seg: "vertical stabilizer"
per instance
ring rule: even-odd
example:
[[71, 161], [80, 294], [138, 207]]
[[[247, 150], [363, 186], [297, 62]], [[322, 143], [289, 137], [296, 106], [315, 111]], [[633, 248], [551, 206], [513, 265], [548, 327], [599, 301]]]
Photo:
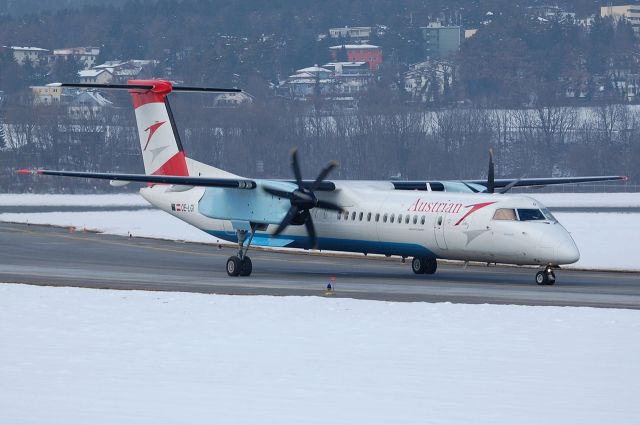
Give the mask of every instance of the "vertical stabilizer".
[[146, 174], [184, 176], [189, 176], [185, 155], [174, 120], [167, 97], [173, 88], [169, 81], [159, 80], [129, 80], [129, 85], [150, 85], [152, 89], [141, 89], [137, 88], [129, 89], [133, 101], [140, 143]]

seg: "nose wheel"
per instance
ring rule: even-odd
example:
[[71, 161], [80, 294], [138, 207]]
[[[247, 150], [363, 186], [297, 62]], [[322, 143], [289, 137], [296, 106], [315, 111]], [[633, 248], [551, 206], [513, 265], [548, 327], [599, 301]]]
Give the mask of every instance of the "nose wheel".
[[552, 268], [549, 265], [545, 270], [537, 272], [535, 278], [536, 284], [541, 285], [554, 285], [556, 280], [554, 272]]

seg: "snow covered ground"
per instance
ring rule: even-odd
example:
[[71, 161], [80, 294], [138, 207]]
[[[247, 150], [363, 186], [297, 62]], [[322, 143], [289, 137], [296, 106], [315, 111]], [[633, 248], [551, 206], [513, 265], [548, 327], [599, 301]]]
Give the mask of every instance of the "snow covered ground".
[[640, 417], [640, 337], [640, 312], [631, 310], [426, 303], [398, 303], [305, 297], [235, 296], [39, 287], [0, 283], [0, 423], [5, 424], [261, 424], [582, 424], [637, 424]]
[[[640, 263], [637, 252], [629, 247], [634, 246], [640, 233], [640, 213], [555, 213], [556, 217], [569, 230], [580, 250], [581, 258], [577, 263], [567, 267], [580, 268], [616, 270], [640, 270]], [[217, 243], [217, 239], [159, 210], [143, 210], [139, 211], [108, 211], [25, 213], [0, 213], [0, 221], [39, 224], [51, 224], [61, 226], [73, 226], [80, 229], [85, 228], [111, 234], [139, 236], [166, 239], [184, 240], [194, 242]], [[31, 198], [35, 196], [38, 201], [59, 203], [54, 205], [98, 206], [117, 205], [147, 205], [140, 195], [65, 195], [49, 200], [38, 195], [26, 195], [23, 205], [39, 205]], [[640, 206], [640, 194], [624, 194], [600, 194], [596, 197], [592, 194], [546, 194], [548, 199], [538, 196], [544, 202], [550, 200], [556, 206], [570, 206], [578, 204], [577, 200], [584, 196], [583, 205], [597, 206], [606, 201], [613, 205]], [[19, 195], [0, 195], [0, 205], [15, 205], [21, 199]]]

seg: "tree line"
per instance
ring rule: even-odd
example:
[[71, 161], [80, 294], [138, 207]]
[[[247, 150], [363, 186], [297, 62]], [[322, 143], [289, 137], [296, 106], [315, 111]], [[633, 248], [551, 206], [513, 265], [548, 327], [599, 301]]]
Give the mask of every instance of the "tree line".
[[[415, 106], [398, 103], [393, 106], [365, 105], [349, 113], [297, 107], [280, 99], [261, 100], [236, 108], [208, 108], [203, 101], [175, 96], [173, 108], [187, 154], [192, 158], [241, 175], [257, 178], [291, 178], [288, 154], [291, 147], [299, 146], [304, 176], [311, 179], [328, 160], [338, 159], [341, 165], [331, 176], [337, 179], [476, 179], [486, 177], [488, 150], [494, 149], [498, 177], [537, 177], [612, 174], [628, 175], [635, 182], [640, 178], [637, 165], [640, 161], [640, 111], [632, 106], [612, 104], [581, 108], [554, 106], [520, 109], [499, 109], [463, 107], [425, 111]], [[135, 124], [130, 108], [122, 103], [122, 107], [106, 110], [98, 115], [74, 121], [63, 107], [36, 107], [25, 104], [11, 108], [5, 117], [6, 145], [0, 152], [0, 161], [5, 171], [0, 178], [6, 192], [61, 190], [70, 191], [109, 191], [110, 187], [103, 182], [41, 177], [19, 177], [12, 173], [13, 168], [34, 167], [55, 169], [139, 173], [143, 172], [142, 162]]]

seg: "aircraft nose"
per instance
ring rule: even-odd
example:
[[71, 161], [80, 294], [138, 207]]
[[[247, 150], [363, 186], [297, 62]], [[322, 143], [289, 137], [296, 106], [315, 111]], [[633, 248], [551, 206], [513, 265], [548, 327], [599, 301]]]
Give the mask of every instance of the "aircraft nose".
[[579, 251], [575, 243], [571, 237], [567, 233], [567, 238], [555, 247], [556, 260], [558, 264], [570, 264], [574, 263], [578, 261], [580, 257]]

